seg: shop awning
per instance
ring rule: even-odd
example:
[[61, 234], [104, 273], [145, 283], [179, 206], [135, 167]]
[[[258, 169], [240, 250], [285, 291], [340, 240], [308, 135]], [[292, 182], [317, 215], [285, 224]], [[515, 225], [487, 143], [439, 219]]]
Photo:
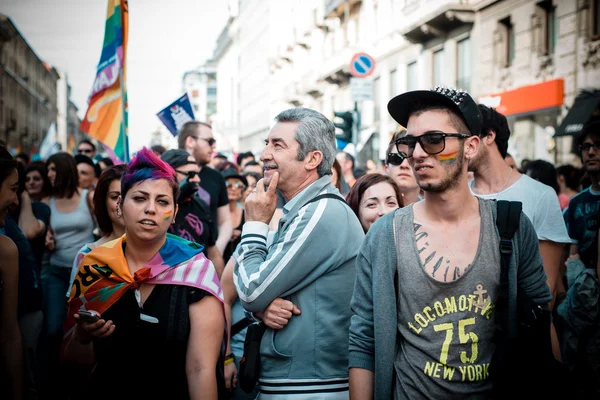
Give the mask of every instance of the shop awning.
[[600, 90], [594, 91], [587, 91], [580, 94], [576, 97], [573, 105], [557, 129], [554, 137], [571, 136], [577, 136], [582, 130], [584, 125], [590, 118], [598, 108], [600, 105]]

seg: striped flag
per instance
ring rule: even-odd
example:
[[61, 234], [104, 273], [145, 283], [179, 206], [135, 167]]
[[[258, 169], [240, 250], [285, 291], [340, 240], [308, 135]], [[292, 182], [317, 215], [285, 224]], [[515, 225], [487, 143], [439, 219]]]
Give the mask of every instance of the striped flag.
[[108, 4], [103, 49], [97, 69], [97, 73], [88, 102], [88, 109], [85, 117], [81, 124], [81, 130], [100, 141], [108, 147], [112, 149], [117, 157], [125, 162], [129, 161], [129, 155], [127, 129], [128, 125], [127, 114], [126, 69], [125, 67], [127, 49], [128, 27], [128, 0], [108, 0]]

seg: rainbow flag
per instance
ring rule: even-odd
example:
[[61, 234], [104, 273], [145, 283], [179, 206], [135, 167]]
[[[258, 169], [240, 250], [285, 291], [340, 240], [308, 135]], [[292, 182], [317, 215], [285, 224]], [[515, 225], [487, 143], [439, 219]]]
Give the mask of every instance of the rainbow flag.
[[[80, 126], [81, 130], [100, 141], [106, 146], [112, 149], [119, 159], [128, 162], [129, 158], [127, 127], [128, 128], [126, 80], [126, 60], [128, 33], [128, 0], [108, 0], [108, 4], [103, 49], [97, 69], [97, 73], [88, 102], [88, 109], [85, 117]], [[122, 71], [123, 83], [119, 76]]]

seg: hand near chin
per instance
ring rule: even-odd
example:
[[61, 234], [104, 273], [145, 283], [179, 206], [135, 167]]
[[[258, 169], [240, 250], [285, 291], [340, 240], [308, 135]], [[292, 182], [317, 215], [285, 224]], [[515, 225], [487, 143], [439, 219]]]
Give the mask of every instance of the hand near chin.
[[277, 205], [277, 196], [276, 191], [280, 173], [276, 172], [273, 175], [267, 190], [265, 190], [264, 178], [259, 180], [255, 189], [248, 197], [245, 202], [245, 215], [246, 221], [255, 221], [262, 222], [268, 225], [271, 220]]

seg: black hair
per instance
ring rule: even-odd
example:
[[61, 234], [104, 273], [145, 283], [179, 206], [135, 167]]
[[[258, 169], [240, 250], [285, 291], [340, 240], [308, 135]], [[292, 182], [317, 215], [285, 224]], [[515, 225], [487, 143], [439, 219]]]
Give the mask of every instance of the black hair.
[[254, 154], [252, 152], [248, 151], [249, 152], [243, 152], [238, 154], [236, 158], [236, 164], [241, 167], [241, 163], [243, 159], [247, 158], [252, 157], [254, 161], [255, 157]]
[[77, 164], [83, 163], [87, 164], [93, 167], [94, 167], [94, 163], [92, 159], [89, 157], [85, 155], [81, 154], [77, 154], [73, 157], [75, 161], [76, 166]]
[[98, 160], [98, 164], [100, 161], [104, 163], [106, 167], [109, 167], [114, 165], [114, 163], [112, 159], [108, 157], [105, 157]]
[[21, 158], [26, 161], [24, 162], [27, 164], [29, 164], [30, 160], [30, 155], [28, 153], [22, 152], [15, 156], [15, 158]]
[[581, 169], [577, 168], [569, 164], [561, 166], [556, 169], [557, 177], [563, 176], [565, 181], [565, 185], [569, 188], [575, 191], [579, 191], [581, 180], [583, 176], [583, 173]]
[[12, 174], [14, 170], [18, 168], [18, 162], [14, 159], [10, 153], [4, 146], [0, 145], [0, 185], [2, 185], [4, 181], [8, 176]]
[[585, 124], [581, 132], [577, 138], [576, 143], [578, 147], [582, 145], [586, 139], [590, 136], [600, 137], [600, 117], [593, 117]]
[[495, 133], [495, 142], [502, 158], [506, 158], [508, 146], [508, 142], [510, 137], [510, 131], [506, 117], [492, 108], [486, 106], [482, 104], [477, 104], [482, 117], [482, 127], [480, 136], [484, 137], [490, 134], [490, 130]]
[[81, 144], [87, 144], [91, 146], [93, 151], [95, 152], [96, 150], [96, 145], [94, 143], [87, 139], [84, 139], [79, 142], [78, 147]]
[[[151, 146], [151, 150], [159, 154], [159, 156], [163, 154], [166, 150], [166, 149], [164, 146], [160, 145], [153, 145], [155, 146]], [[114, 165], [114, 164], [111, 159], [111, 166]], [[106, 164], [107, 166], [109, 165], [107, 164]]]
[[557, 179], [557, 174], [556, 169], [553, 164], [547, 161], [543, 160], [536, 160], [529, 162], [526, 168], [525, 173], [534, 179], [540, 182], [553, 188], [558, 195], [559, 189]]
[[261, 165], [256, 161], [249, 161], [249, 162], [245, 164], [244, 168], [246, 168], [248, 166], [252, 166], [259, 165], [257, 166]]

